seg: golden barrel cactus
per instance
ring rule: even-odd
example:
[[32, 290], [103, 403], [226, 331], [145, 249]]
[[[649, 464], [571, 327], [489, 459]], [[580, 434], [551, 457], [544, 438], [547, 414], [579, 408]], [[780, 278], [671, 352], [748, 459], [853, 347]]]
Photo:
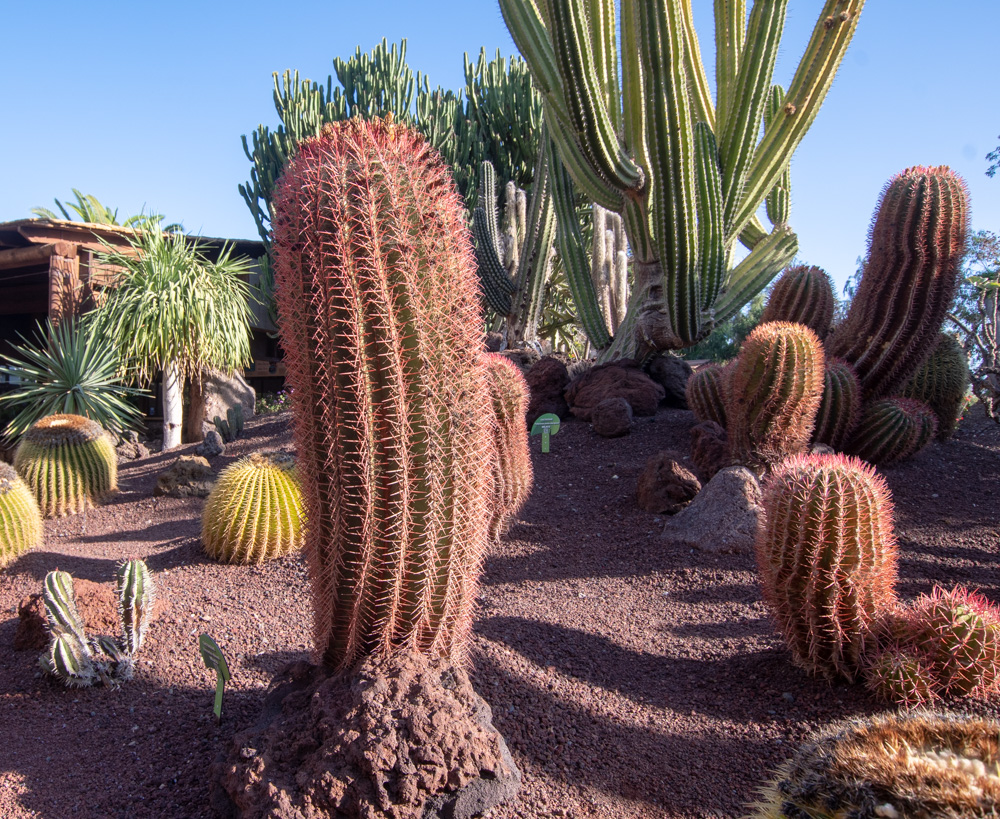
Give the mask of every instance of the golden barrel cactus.
[[8, 464], [0, 462], [0, 569], [21, 555], [41, 543], [43, 533], [42, 519], [35, 497], [13, 467]]

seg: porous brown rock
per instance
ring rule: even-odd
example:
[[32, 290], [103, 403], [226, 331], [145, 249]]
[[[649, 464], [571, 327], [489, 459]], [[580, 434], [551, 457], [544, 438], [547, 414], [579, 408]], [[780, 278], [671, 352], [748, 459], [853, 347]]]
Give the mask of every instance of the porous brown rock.
[[633, 411], [627, 400], [621, 397], [607, 399], [596, 406], [591, 414], [591, 424], [594, 432], [603, 437], [619, 437], [630, 433], [633, 421]]
[[663, 450], [649, 459], [639, 476], [637, 485], [638, 505], [647, 512], [672, 515], [679, 512], [692, 501], [701, 489], [701, 485], [696, 476], [679, 462], [681, 455], [673, 450]]
[[182, 455], [173, 463], [171, 467], [159, 475], [152, 494], [159, 496], [166, 495], [174, 497], [207, 497], [214, 486], [216, 475], [206, 458], [197, 455], [191, 456]]
[[708, 481], [723, 468], [733, 465], [733, 460], [730, 454], [728, 441], [725, 429], [715, 421], [704, 421], [692, 427], [690, 432], [691, 438], [691, 459], [702, 481]]
[[214, 457], [225, 453], [225, 444], [221, 435], [218, 430], [213, 428], [205, 433], [204, 439], [195, 448], [195, 453], [206, 458]]
[[654, 381], [664, 388], [665, 393], [663, 401], [665, 405], [672, 408], [687, 409], [686, 390], [687, 382], [693, 371], [691, 365], [683, 359], [671, 353], [664, 353], [653, 358], [647, 367], [648, 374]]
[[626, 399], [636, 416], [650, 416], [654, 414], [665, 393], [664, 388], [655, 382], [631, 359], [620, 359], [612, 362], [594, 367], [569, 384], [565, 393], [569, 409], [576, 417], [589, 421], [594, 408], [603, 401], [609, 398], [621, 397]]
[[234, 736], [227, 760], [215, 766], [212, 778], [222, 784], [214, 799], [216, 810], [224, 815], [235, 808], [242, 819], [312, 819], [319, 816], [347, 819], [425, 819], [436, 816], [470, 819], [515, 796], [521, 777], [501, 736], [493, 726], [491, 709], [474, 691], [465, 671], [443, 660], [408, 652], [382, 658], [368, 657], [357, 671], [334, 675], [320, 667], [301, 662], [288, 667], [273, 680], [258, 725]]
[[744, 466], [732, 466], [721, 470], [708, 482], [690, 505], [668, 521], [664, 530], [664, 537], [703, 551], [715, 553], [748, 553], [752, 551], [756, 536], [759, 516], [761, 512], [761, 491], [755, 475]]
[[115, 447], [119, 463], [142, 458], [149, 456], [149, 449], [139, 440], [138, 435], [135, 431], [130, 430], [123, 433], [122, 437]]
[[529, 406], [526, 415], [526, 421], [529, 429], [536, 419], [543, 414], [552, 413], [563, 419], [570, 413], [564, 395], [565, 390], [570, 380], [566, 364], [556, 357], [547, 356], [540, 359], [527, 371], [525, 378], [530, 390]]

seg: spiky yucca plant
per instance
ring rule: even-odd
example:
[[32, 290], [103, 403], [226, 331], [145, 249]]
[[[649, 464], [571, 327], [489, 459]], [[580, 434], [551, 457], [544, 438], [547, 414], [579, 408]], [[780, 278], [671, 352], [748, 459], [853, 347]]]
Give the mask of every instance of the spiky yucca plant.
[[726, 411], [727, 431], [733, 456], [745, 464], [756, 467], [771, 465], [790, 455], [804, 451], [809, 443], [824, 384], [824, 351], [815, 333], [803, 325], [785, 322], [771, 322], [758, 326], [744, 341], [729, 379]]
[[754, 819], [919, 819], [935, 817], [942, 819], [991, 819], [1000, 813], [1000, 724], [993, 720], [920, 712], [908, 715], [888, 714], [833, 725], [817, 733], [782, 767], [757, 804]]
[[829, 333], [833, 319], [836, 303], [830, 276], [817, 266], [796, 265], [786, 269], [774, 284], [761, 317], [761, 323], [773, 321], [784, 321], [802, 324], [813, 330], [821, 341]]
[[970, 384], [970, 373], [967, 355], [960, 342], [954, 337], [946, 333], [940, 333], [935, 349], [900, 391], [901, 396], [922, 401], [929, 405], [937, 417], [937, 436], [941, 441], [950, 438], [956, 427], [961, 414], [965, 396]]
[[690, 376], [687, 383], [685, 393], [687, 404], [694, 414], [696, 420], [700, 422], [712, 421], [726, 428], [726, 382], [732, 370], [731, 364], [724, 366], [712, 363], [701, 367]]
[[40, 510], [33, 494], [11, 465], [0, 462], [0, 568], [4, 567], [19, 556], [40, 544], [43, 537], [43, 525]]
[[838, 455], [797, 455], [779, 464], [763, 487], [763, 521], [758, 532], [756, 552], [763, 597], [797, 664], [812, 673], [854, 680], [866, 650], [875, 647], [873, 629], [882, 614], [896, 606], [895, 584], [897, 564], [892, 505], [888, 486], [872, 468], [857, 459]]
[[57, 414], [38, 420], [24, 435], [15, 453], [14, 466], [34, 493], [43, 516], [51, 517], [80, 513], [92, 507], [117, 490], [117, 455], [108, 437], [98, 424], [84, 417], [70, 414]]
[[816, 417], [813, 441], [825, 444], [839, 451], [843, 450], [860, 417], [861, 403], [861, 389], [859, 380], [852, 367], [841, 359], [827, 358], [825, 364], [823, 394]]
[[316, 650], [327, 667], [346, 670], [367, 655], [409, 649], [460, 660], [466, 645], [481, 564], [493, 515], [493, 445], [475, 263], [459, 199], [445, 166], [418, 133], [390, 122], [350, 120], [326, 126], [320, 136], [302, 143], [276, 189], [274, 231], [278, 307], [292, 400], [299, 469], [308, 524], [305, 543], [312, 584]]
[[205, 504], [202, 517], [202, 541], [206, 553], [214, 559], [229, 563], [262, 563], [266, 560], [286, 555], [302, 546], [301, 534], [303, 513], [301, 494], [291, 457], [280, 453], [262, 454], [255, 453], [237, 461], [223, 470]]

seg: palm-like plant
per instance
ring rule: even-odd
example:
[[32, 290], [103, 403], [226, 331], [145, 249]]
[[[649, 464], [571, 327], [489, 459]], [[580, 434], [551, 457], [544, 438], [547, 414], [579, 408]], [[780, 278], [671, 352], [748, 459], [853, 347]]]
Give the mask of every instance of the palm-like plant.
[[0, 397], [0, 402], [18, 411], [3, 433], [9, 441], [17, 438], [41, 417], [61, 413], [85, 416], [117, 436], [135, 424], [141, 416], [140, 411], [127, 400], [127, 396], [144, 394], [142, 390], [125, 386], [119, 374], [119, 362], [114, 347], [102, 341], [88, 322], [68, 320], [56, 325], [47, 319], [45, 324], [39, 323], [35, 344], [23, 338], [23, 344], [14, 346], [14, 355], [8, 356], [9, 365], [0, 367], [0, 373], [17, 380], [21, 386]]
[[[54, 200], [63, 218], [69, 221], [80, 221], [95, 224], [119, 225], [139, 229], [162, 229], [168, 232], [183, 232], [183, 226], [178, 223], [172, 223], [163, 228], [159, 227], [166, 217], [160, 214], [147, 214], [143, 213], [127, 217], [124, 222], [118, 222], [118, 209], [113, 211], [91, 194], [85, 194], [74, 188], [72, 192], [77, 202], [64, 203], [57, 199]], [[47, 208], [38, 207], [30, 209], [34, 215], [47, 219], [60, 219], [59, 215]], [[72, 210], [75, 216], [71, 215]]]
[[102, 256], [102, 262], [121, 269], [96, 313], [95, 322], [101, 333], [115, 346], [123, 362], [133, 370], [138, 381], [149, 383], [159, 371], [163, 373], [163, 451], [181, 444], [182, 412], [181, 390], [186, 377], [198, 378], [203, 370], [216, 369], [230, 374], [250, 361], [249, 332], [250, 323], [249, 288], [239, 276], [249, 271], [249, 260], [232, 258], [230, 245], [224, 247], [217, 261], [210, 261], [195, 242], [180, 234], [165, 234], [156, 230], [139, 232], [130, 242], [132, 253], [110, 247]]

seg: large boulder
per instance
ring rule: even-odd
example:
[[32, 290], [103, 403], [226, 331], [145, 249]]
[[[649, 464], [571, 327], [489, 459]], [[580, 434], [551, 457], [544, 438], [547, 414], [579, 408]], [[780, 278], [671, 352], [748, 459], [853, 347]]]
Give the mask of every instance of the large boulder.
[[238, 405], [242, 407], [244, 420], [253, 417], [255, 413], [256, 393], [238, 371], [230, 377], [218, 371], [208, 371], [203, 373], [200, 383], [192, 380], [190, 405], [187, 410], [185, 420], [185, 437], [188, 442], [202, 441], [207, 430], [214, 429], [214, 417], [225, 419], [229, 409]]
[[705, 485], [692, 503], [668, 521], [663, 534], [665, 538], [705, 551], [715, 553], [747, 553], [752, 551], [757, 532], [758, 520], [761, 513], [761, 491], [756, 478], [751, 471], [740, 465], [721, 470]]
[[727, 435], [725, 429], [714, 421], [704, 421], [692, 427], [690, 432], [692, 461], [702, 480], [708, 481], [718, 472], [734, 463], [730, 453]]
[[616, 397], [607, 399], [596, 406], [591, 415], [591, 424], [594, 432], [603, 437], [619, 437], [630, 433], [633, 421], [633, 412], [631, 406], [624, 397]]
[[664, 402], [666, 406], [673, 408], [687, 409], [686, 390], [687, 382], [693, 371], [691, 365], [683, 359], [670, 353], [664, 353], [653, 358], [646, 368], [649, 376], [665, 390]]
[[664, 388], [655, 382], [631, 359], [622, 359], [594, 367], [569, 384], [564, 395], [571, 411], [576, 417], [589, 421], [594, 408], [606, 399], [621, 397], [626, 399], [632, 408], [634, 414], [640, 416], [653, 416], [665, 393]]
[[525, 379], [530, 390], [529, 404], [526, 416], [526, 421], [529, 429], [536, 419], [543, 414], [552, 413], [563, 419], [570, 413], [564, 395], [565, 390], [570, 380], [566, 364], [556, 357], [547, 356], [540, 359], [526, 372]]
[[638, 479], [637, 488], [637, 497], [639, 508], [651, 513], [672, 515], [678, 513], [692, 501], [701, 489], [701, 485], [696, 476], [679, 462], [680, 454], [670, 450], [663, 450], [648, 460]]

